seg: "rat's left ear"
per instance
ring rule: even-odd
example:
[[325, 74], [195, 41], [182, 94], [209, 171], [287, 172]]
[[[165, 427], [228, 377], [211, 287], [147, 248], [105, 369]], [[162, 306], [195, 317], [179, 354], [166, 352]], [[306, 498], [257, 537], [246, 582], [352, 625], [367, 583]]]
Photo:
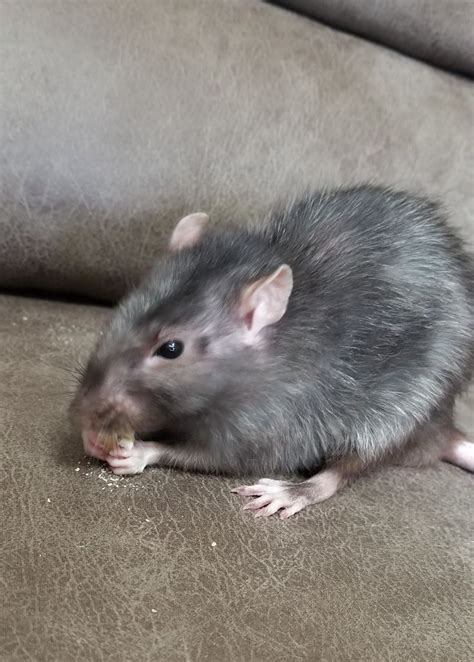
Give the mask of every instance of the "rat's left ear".
[[281, 319], [286, 311], [288, 302], [293, 286], [293, 276], [291, 268], [287, 264], [283, 264], [269, 276], [259, 280], [246, 287], [243, 292], [240, 300], [239, 315], [244, 322], [248, 332], [248, 340], [252, 343], [260, 331], [265, 327], [275, 323]]
[[208, 214], [197, 212], [186, 216], [181, 219], [176, 226], [169, 241], [169, 249], [172, 251], [178, 251], [192, 246], [198, 242], [202, 236], [207, 226], [209, 219]]

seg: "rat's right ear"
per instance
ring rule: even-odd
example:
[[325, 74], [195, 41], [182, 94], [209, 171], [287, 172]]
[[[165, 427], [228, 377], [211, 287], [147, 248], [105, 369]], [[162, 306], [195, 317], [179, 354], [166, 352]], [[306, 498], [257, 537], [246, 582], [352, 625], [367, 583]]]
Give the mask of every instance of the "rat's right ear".
[[282, 264], [279, 268], [267, 277], [259, 279], [245, 288], [242, 294], [239, 309], [239, 314], [246, 327], [246, 340], [247, 344], [253, 344], [257, 341], [259, 332], [264, 328], [279, 321], [285, 314], [293, 286], [293, 278], [292, 269], [286, 264]]
[[193, 246], [200, 240], [207, 226], [209, 219], [208, 214], [197, 212], [186, 216], [181, 219], [176, 226], [169, 241], [169, 249], [172, 251], [176, 251]]

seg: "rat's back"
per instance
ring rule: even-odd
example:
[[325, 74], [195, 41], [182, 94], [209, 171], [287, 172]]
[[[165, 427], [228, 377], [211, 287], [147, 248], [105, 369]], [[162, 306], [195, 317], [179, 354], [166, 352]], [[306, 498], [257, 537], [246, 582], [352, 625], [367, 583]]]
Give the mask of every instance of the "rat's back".
[[434, 277], [443, 271], [441, 281], [452, 275], [460, 279], [464, 287], [472, 291], [473, 264], [455, 233], [448, 226], [437, 204], [425, 198], [374, 186], [359, 187], [307, 194], [290, 202], [284, 207], [272, 214], [266, 227], [266, 234], [270, 241], [279, 247], [295, 264], [321, 278], [335, 275], [339, 279], [345, 275], [366, 279], [374, 272], [380, 275], [380, 266], [387, 266], [386, 276], [402, 278], [407, 272]]
[[366, 325], [378, 314], [384, 317], [402, 310], [410, 311], [411, 315], [435, 321], [441, 317], [449, 327], [449, 317], [454, 318], [454, 327], [471, 339], [474, 316], [474, 264], [455, 232], [448, 226], [438, 206], [427, 199], [378, 187], [366, 186], [309, 195], [292, 202], [272, 215], [265, 229], [266, 238], [276, 246], [283, 259], [291, 265], [295, 274], [294, 298], [303, 300], [306, 308], [310, 298], [319, 310], [329, 307], [333, 315], [343, 310], [354, 323], [363, 316]]
[[308, 387], [315, 390], [314, 399], [326, 404], [328, 411], [333, 412], [336, 405], [342, 425], [348, 412], [359, 411], [366, 422], [370, 411], [376, 412], [376, 418], [385, 422], [385, 436], [397, 435], [397, 425], [406, 417], [406, 427], [425, 419], [431, 410], [461, 390], [472, 370], [474, 317], [473, 264], [457, 236], [447, 225], [437, 205], [425, 199], [376, 187], [363, 187], [305, 196], [273, 214], [264, 232], [294, 271], [294, 288], [286, 316], [282, 321], [279, 340], [295, 356], [299, 352], [303, 362], [315, 357], [313, 378], [308, 372]]

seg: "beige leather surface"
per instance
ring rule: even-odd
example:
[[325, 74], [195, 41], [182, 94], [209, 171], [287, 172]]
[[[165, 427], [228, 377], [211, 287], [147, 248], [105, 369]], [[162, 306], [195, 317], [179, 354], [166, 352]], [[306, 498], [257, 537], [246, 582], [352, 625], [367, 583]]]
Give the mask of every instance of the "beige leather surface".
[[127, 0], [80, 2], [18, 0], [0, 3], [0, 91], [0, 285], [45, 288], [115, 298], [140, 277], [163, 248], [170, 227], [185, 211], [208, 210], [214, 219], [255, 217], [277, 199], [304, 188], [372, 180], [440, 197], [452, 211], [453, 221], [474, 235], [472, 176], [474, 93], [469, 82], [267, 3], [241, 0]]
[[[0, 287], [22, 286], [116, 298], [146, 270], [165, 243], [169, 228], [185, 211], [208, 210], [215, 219], [255, 217], [277, 198], [300, 188], [370, 180], [421, 191], [442, 198], [474, 247], [474, 210], [472, 184], [473, 91], [469, 82], [268, 4], [242, 0], [126, 0], [79, 2], [17, 0], [0, 4]], [[472, 476], [445, 464], [429, 470], [389, 469], [361, 480], [335, 498], [286, 522], [254, 520], [229, 491], [239, 481], [154, 468], [139, 477], [117, 480], [100, 465], [84, 458], [77, 433], [69, 428], [65, 408], [73, 386], [69, 369], [87, 356], [108, 311], [97, 307], [0, 295], [0, 441], [3, 509], [0, 560], [0, 660], [7, 662], [122, 662], [237, 662], [470, 661], [474, 656], [472, 632]], [[460, 424], [474, 437], [474, 396], [459, 406]]]
[[278, 0], [277, 3], [301, 12], [332, 25], [368, 38], [439, 66], [469, 75], [474, 77], [474, 3], [469, 0]]
[[[228, 491], [237, 481], [152, 468], [140, 477], [116, 480], [99, 465], [85, 461], [77, 435], [68, 429], [65, 412], [70, 376], [65, 369], [86, 356], [107, 313], [104, 309], [2, 295], [0, 299], [0, 417], [3, 491], [2, 498], [0, 652], [1, 661], [176, 662], [285, 662], [296, 660], [319, 662], [389, 661], [394, 662], [467, 662], [473, 658], [472, 619], [472, 476], [446, 464], [430, 470], [391, 469], [361, 480], [335, 498], [286, 521], [256, 519], [240, 510], [240, 502]], [[474, 433], [474, 399], [465, 403], [462, 423]]]

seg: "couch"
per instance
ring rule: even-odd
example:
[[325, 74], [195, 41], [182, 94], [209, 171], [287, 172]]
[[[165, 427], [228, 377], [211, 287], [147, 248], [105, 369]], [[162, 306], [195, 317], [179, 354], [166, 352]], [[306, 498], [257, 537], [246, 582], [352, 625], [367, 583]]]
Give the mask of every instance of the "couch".
[[[472, 476], [446, 463], [426, 470], [387, 468], [363, 478], [332, 499], [285, 522], [252, 518], [230, 491], [236, 480], [153, 467], [138, 477], [118, 478], [83, 453], [78, 432], [69, 425], [67, 410], [78, 362], [85, 361], [114, 303], [141, 278], [164, 249], [172, 225], [186, 212], [204, 210], [214, 222], [257, 220], [273, 202], [302, 189], [370, 181], [423, 193], [440, 199], [469, 245], [474, 248], [473, 146], [473, 9], [469, 2], [384, 0], [374, 3], [346, 0], [267, 3], [254, 0], [100, 0], [81, 2], [15, 0], [0, 5], [0, 290], [0, 433], [2, 458], [1, 661], [137, 661], [284, 662], [291, 661], [466, 661], [473, 659], [472, 612]], [[458, 404], [458, 425], [474, 436], [474, 394], [472, 390]]]

